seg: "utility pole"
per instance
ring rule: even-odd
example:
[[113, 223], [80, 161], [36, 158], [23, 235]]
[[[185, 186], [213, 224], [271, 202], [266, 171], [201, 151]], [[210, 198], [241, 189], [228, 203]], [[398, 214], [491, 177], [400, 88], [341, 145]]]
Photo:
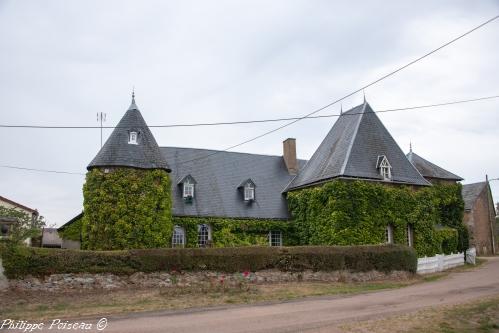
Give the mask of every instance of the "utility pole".
[[100, 112], [98, 112], [97, 115], [97, 122], [100, 122], [100, 143], [101, 149], [103, 144], [103, 142], [102, 144], [103, 132], [103, 122], [107, 121], [106, 120], [106, 113]]

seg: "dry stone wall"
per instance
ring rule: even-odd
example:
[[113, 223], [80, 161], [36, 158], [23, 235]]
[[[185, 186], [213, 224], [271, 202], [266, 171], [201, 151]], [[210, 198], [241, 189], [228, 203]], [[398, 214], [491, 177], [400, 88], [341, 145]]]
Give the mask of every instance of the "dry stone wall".
[[43, 278], [31, 277], [9, 281], [11, 289], [20, 290], [54, 291], [89, 290], [96, 289], [109, 290], [131, 288], [177, 288], [195, 286], [218, 286], [235, 287], [244, 284], [255, 284], [276, 283], [305, 281], [310, 282], [361, 282], [391, 280], [403, 280], [412, 277], [411, 273], [404, 271], [396, 271], [385, 273], [376, 271], [362, 272], [337, 271], [329, 272], [316, 272], [312, 271], [294, 272], [283, 272], [276, 270], [265, 270], [256, 272], [245, 272], [230, 274], [202, 271], [204, 272], [168, 272], [146, 273], [139, 272], [128, 276], [122, 276], [111, 274], [54, 274]]

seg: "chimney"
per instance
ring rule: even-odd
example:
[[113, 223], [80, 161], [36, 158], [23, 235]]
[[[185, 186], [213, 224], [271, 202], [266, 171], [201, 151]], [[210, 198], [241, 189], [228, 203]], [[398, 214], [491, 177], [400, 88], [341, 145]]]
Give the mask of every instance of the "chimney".
[[283, 142], [283, 158], [287, 168], [290, 175], [296, 175], [298, 171], [298, 164], [296, 156], [296, 139], [292, 138], [289, 138], [284, 141]]

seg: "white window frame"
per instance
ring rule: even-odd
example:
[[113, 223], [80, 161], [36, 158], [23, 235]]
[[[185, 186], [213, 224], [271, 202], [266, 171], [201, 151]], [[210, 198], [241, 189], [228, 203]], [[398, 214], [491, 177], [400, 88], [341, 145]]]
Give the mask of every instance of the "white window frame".
[[129, 135], [129, 139], [128, 144], [133, 144], [137, 145], [138, 143], [138, 132], [134, 131], [131, 131]]
[[391, 168], [392, 168], [385, 155], [384, 157], [383, 155], [382, 160], [379, 165], [380, 173], [380, 174], [383, 178], [383, 180], [390, 180], [392, 179]]
[[183, 198], [190, 198], [188, 197], [194, 198], [194, 184], [192, 183], [188, 180], [186, 180], [183, 184]]
[[390, 224], [388, 224], [385, 229], [385, 243], [388, 244], [394, 244], [394, 233], [393, 226]]
[[413, 247], [414, 245], [414, 229], [412, 225], [411, 224], [407, 224], [407, 244], [409, 247]]
[[282, 245], [282, 231], [280, 231], [270, 230], [268, 235], [269, 241], [269, 246], [274, 247], [276, 246], [281, 247]]
[[172, 247], [175, 248], [184, 248], [185, 246], [186, 241], [185, 234], [185, 230], [182, 226], [175, 225], [174, 228], [172, 236]]
[[244, 200], [247, 201], [251, 201], [255, 200], [255, 188], [251, 183], [247, 183], [244, 187]]
[[199, 247], [203, 248], [208, 246], [212, 238], [211, 237], [211, 226], [208, 224], [202, 224], [198, 225], [198, 247]]

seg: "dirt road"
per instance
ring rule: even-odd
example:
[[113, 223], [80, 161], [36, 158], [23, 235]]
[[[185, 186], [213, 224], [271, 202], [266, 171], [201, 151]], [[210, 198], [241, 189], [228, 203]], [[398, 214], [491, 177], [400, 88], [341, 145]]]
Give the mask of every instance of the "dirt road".
[[374, 318], [381, 318], [386, 315], [413, 311], [432, 306], [448, 304], [457, 304], [491, 295], [499, 295], [499, 257], [489, 259], [482, 267], [472, 271], [453, 273], [448, 277], [434, 282], [423, 283], [405, 288], [339, 298], [335, 297], [314, 298], [277, 304], [241, 306], [180, 312], [171, 312], [140, 314], [108, 318], [108, 326], [103, 332], [135, 333], [196, 332], [208, 333], [213, 332], [221, 333], [230, 332], [339, 332], [337, 326], [346, 322]]

